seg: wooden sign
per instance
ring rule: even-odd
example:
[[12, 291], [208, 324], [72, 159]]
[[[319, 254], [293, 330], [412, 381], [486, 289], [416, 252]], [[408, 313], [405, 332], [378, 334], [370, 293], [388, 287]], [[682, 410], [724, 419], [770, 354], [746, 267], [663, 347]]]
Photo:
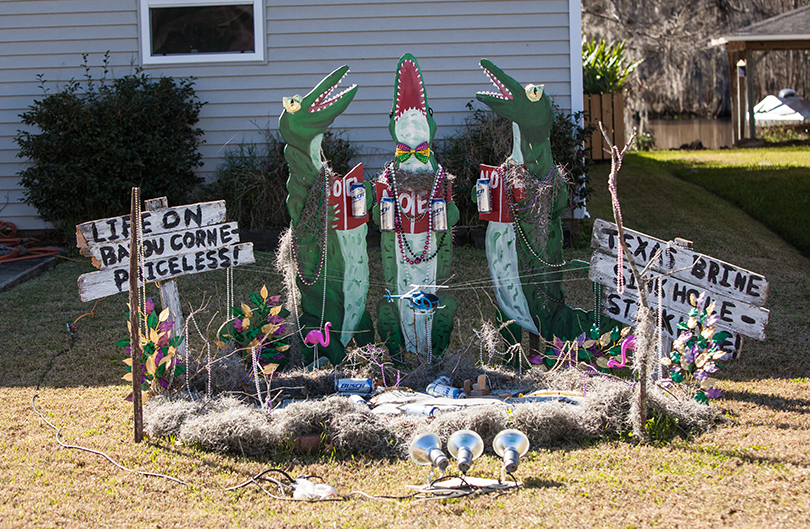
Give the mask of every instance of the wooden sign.
[[[713, 292], [704, 285], [700, 286], [682, 280], [676, 277], [661, 277], [662, 305], [672, 313], [687, 314], [692, 307], [689, 302], [691, 294], [697, 297], [705, 290], [708, 302], [714, 301], [716, 305], [716, 312], [720, 318], [719, 327], [761, 340], [765, 340], [765, 328], [768, 322], [769, 314], [768, 310], [725, 295]], [[606, 286], [615, 292], [616, 282], [616, 257], [596, 252], [592, 256], [590, 276], [593, 281]], [[638, 287], [626, 261], [623, 264], [623, 274], [625, 287], [625, 295], [633, 299], [637, 298], [636, 292]], [[647, 288], [647, 298], [651, 307], [658, 307], [658, 279], [649, 281]], [[658, 274], [654, 271], [653, 276]]]
[[[142, 211], [141, 216], [143, 229], [142, 233], [144, 237], [185, 229], [200, 228], [224, 222], [226, 213], [225, 201], [209, 202], [183, 206], [162, 208], [151, 211]], [[129, 215], [87, 222], [77, 226], [77, 245], [80, 249], [85, 247], [99, 245], [103, 243], [123, 242], [128, 244], [130, 220]]]
[[[644, 234], [624, 227], [626, 244], [639, 268], [644, 268], [659, 247], [663, 250], [661, 258], [651, 267], [654, 273], [669, 273], [676, 271], [672, 277], [694, 285], [701, 291], [705, 290], [730, 297], [757, 306], [764, 306], [767, 299], [769, 284], [763, 276], [711, 257]], [[616, 225], [601, 219], [595, 219], [591, 246], [597, 251], [614, 256], [614, 261], [618, 245]]]
[[[225, 223], [225, 201], [218, 201], [184, 206], [161, 208], [141, 213], [143, 232], [144, 278], [147, 283], [166, 280], [185, 275], [231, 267], [255, 262], [252, 243], [239, 243], [239, 233], [236, 223]], [[130, 224], [129, 217], [123, 216], [83, 223], [77, 227], [77, 244], [84, 255], [90, 256], [99, 271], [84, 274], [78, 278], [80, 300], [90, 301], [129, 290], [129, 246]]]
[[[662, 254], [650, 267], [652, 280], [647, 284], [649, 306], [654, 309], [658, 306], [659, 280], [662, 294], [663, 332], [672, 339], [679, 334], [677, 323], [685, 320], [691, 308], [690, 295], [698, 296], [706, 291], [707, 303], [715, 301], [718, 318], [717, 328], [733, 335], [721, 345], [724, 350], [739, 350], [742, 335], [764, 341], [770, 311], [762, 307], [767, 300], [768, 282], [763, 276], [681, 246], [624, 228], [626, 243], [639, 269], [646, 266], [660, 247]], [[627, 263], [623, 263], [624, 294], [617, 292], [617, 271], [618, 231], [615, 224], [598, 219], [594, 223], [592, 246], [595, 250], [591, 260], [590, 275], [591, 280], [604, 286], [602, 300], [602, 314], [629, 325], [635, 325], [635, 318], [638, 307], [638, 287]]]

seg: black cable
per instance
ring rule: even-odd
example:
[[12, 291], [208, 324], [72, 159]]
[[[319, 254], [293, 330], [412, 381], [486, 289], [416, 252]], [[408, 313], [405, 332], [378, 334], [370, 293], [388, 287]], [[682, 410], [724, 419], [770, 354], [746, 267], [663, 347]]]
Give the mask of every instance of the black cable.
[[56, 358], [71, 351], [75, 343], [76, 338], [75, 333], [77, 327], [75, 323], [67, 323], [65, 324], [70, 335], [70, 341], [68, 346], [52, 356], [51, 357], [46, 368], [40, 377], [36, 387], [34, 398], [37, 396], [40, 391], [41, 386], [45, 378], [52, 368], [53, 368]]

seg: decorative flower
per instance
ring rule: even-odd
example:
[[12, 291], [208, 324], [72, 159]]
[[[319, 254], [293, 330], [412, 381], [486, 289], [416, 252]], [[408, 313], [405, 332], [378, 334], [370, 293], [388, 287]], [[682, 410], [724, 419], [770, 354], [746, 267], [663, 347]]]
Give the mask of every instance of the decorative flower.
[[534, 355], [529, 355], [527, 358], [530, 363], [534, 365], [542, 365], [543, 363], [543, 358], [541, 355], [537, 354], [532, 354]]
[[258, 295], [250, 291], [249, 295], [252, 307], [244, 303], [231, 307], [231, 313], [234, 317], [230, 325], [226, 326], [220, 333], [220, 346], [224, 346], [225, 341], [232, 342], [240, 355], [245, 361], [252, 373], [253, 361], [251, 351], [255, 350], [257, 363], [262, 367], [282, 362], [285, 357], [281, 353], [290, 347], [285, 340], [287, 328], [283, 323], [289, 312], [279, 305], [280, 296], [268, 296], [267, 286], [263, 286]]
[[[177, 364], [175, 356], [176, 349], [183, 341], [183, 336], [169, 337], [175, 323], [168, 320], [170, 312], [168, 308], [164, 309], [159, 315], [155, 314], [154, 301], [150, 298], [144, 302], [144, 313], [139, 315], [140, 322], [146, 322], [146, 329], [145, 334], [139, 331], [139, 342], [141, 350], [140, 364], [141, 368], [141, 387], [144, 402], [158, 388], [168, 389], [171, 384], [171, 379], [185, 372], [186, 366]], [[124, 348], [128, 356], [124, 361], [127, 366], [128, 373], [124, 376], [125, 380], [132, 381], [132, 351], [130, 340], [126, 339], [115, 343]], [[125, 400], [132, 400], [131, 393]]]
[[709, 399], [717, 399], [724, 395], [723, 394], [720, 390], [714, 387], [709, 387], [704, 390], [705, 395]]
[[717, 304], [713, 301], [704, 308], [707, 298], [704, 291], [697, 298], [692, 294], [689, 299], [691, 307], [687, 321], [681, 322], [677, 326], [681, 333], [673, 343], [673, 348], [668, 357], [662, 360], [662, 364], [670, 366], [671, 383], [678, 384], [684, 395], [693, 398], [699, 402], [708, 404], [709, 399], [720, 397], [722, 393], [710, 386], [713, 381], [709, 380], [711, 374], [715, 373], [720, 369], [714, 361], [723, 357], [726, 353], [719, 347], [730, 335], [725, 332], [717, 332], [715, 326], [719, 321], [719, 317], [714, 312]]

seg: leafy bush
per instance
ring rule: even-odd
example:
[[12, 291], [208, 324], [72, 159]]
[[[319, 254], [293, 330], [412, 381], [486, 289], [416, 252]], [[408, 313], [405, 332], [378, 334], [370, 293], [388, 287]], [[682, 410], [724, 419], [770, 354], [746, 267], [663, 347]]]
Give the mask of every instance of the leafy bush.
[[655, 147], [655, 139], [652, 131], [650, 130], [639, 133], [635, 126], [632, 131], [636, 134], [631, 150], [636, 151], [652, 151]]
[[183, 204], [191, 191], [201, 180], [193, 171], [202, 164], [198, 150], [202, 129], [195, 128], [202, 105], [195, 94], [193, 80], [175, 80], [165, 77], [154, 80], [136, 68], [135, 73], [118, 79], [107, 80], [108, 53], [104, 59], [104, 77], [95, 81], [91, 74], [84, 54], [85, 82], [71, 80], [56, 93], [48, 94], [42, 75], [38, 76], [45, 98], [35, 102], [20, 116], [24, 125], [38, 128], [39, 132], [18, 131], [15, 141], [20, 147], [19, 157], [30, 160], [31, 166], [19, 173], [25, 189], [25, 202], [35, 207], [43, 219], [68, 232], [79, 222], [123, 214], [129, 211], [131, 186], [139, 186], [146, 197], [167, 196], [170, 204]]
[[551, 133], [551, 149], [554, 160], [569, 175], [569, 204], [573, 207], [584, 206], [594, 189], [589, 186], [590, 179], [588, 168], [594, 163], [591, 157], [590, 147], [584, 148], [585, 142], [595, 129], [595, 125], [590, 123], [584, 127], [580, 125], [584, 120], [582, 111], [571, 114], [564, 114], [552, 100], [555, 116], [555, 120]]
[[635, 61], [625, 66], [625, 41], [608, 45], [603, 37], [599, 40], [583, 41], [582, 49], [583, 57], [583, 72], [584, 94], [621, 93], [628, 77], [643, 61]]
[[[225, 153], [223, 161], [217, 168], [215, 179], [209, 190], [210, 196], [225, 199], [228, 206], [229, 220], [237, 221], [242, 229], [255, 230], [288, 226], [290, 219], [285, 203], [287, 194], [286, 187], [289, 171], [283, 154], [285, 143], [276, 130], [263, 129], [264, 143], [242, 143]], [[344, 137], [342, 131], [327, 130], [324, 134], [322, 144], [323, 155], [337, 174], [345, 175], [352, 167], [351, 163], [359, 155], [359, 151]]]
[[[453, 135], [437, 142], [437, 158], [447, 171], [457, 177], [454, 183], [454, 200], [459, 208], [461, 225], [479, 225], [483, 223], [478, 219], [477, 205], [471, 200], [471, 191], [480, 175], [479, 164], [499, 165], [512, 153], [512, 123], [497, 116], [494, 112], [474, 107], [471, 101], [466, 107], [473, 113], [466, 118], [463, 126]], [[585, 202], [592, 191], [589, 185], [588, 167], [593, 163], [589, 151], [583, 148], [585, 140], [594, 130], [593, 124], [582, 128], [582, 112], [567, 114], [561, 111], [558, 105], [552, 101], [556, 118], [551, 133], [551, 148], [554, 161], [572, 177], [569, 186], [569, 201], [573, 207]]]

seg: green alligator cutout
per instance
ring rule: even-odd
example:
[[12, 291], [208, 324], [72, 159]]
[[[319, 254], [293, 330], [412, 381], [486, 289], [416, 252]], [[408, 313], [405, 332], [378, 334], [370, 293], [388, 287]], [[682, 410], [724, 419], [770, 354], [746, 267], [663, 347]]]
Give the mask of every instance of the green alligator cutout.
[[[335, 366], [345, 358], [345, 347], [353, 337], [360, 346], [374, 341], [372, 318], [365, 308], [368, 288], [367, 224], [341, 231], [334, 229], [335, 209], [328, 206], [332, 181], [324, 182], [321, 144], [324, 132], [349, 105], [358, 90], [356, 84], [335, 95], [333, 91], [350, 69], [343, 65], [327, 76], [304, 97], [284, 98], [284, 108], [279, 119], [279, 130], [286, 144], [284, 154], [289, 167], [287, 207], [291, 217], [291, 229], [286, 235], [289, 239], [285, 246], [293, 255], [282, 255], [281, 259], [289, 259], [286, 265], [296, 267], [296, 284], [300, 294], [301, 313], [299, 318], [301, 335], [315, 329], [323, 330], [325, 322], [331, 322], [328, 346], [315, 345], [314, 360], [324, 353]], [[366, 183], [366, 206], [371, 204], [371, 191]]]
[[[551, 153], [550, 134], [555, 118], [551, 102], [542, 85], [523, 86], [488, 60], [482, 59], [480, 64], [499, 92], [478, 92], [477, 99], [490, 107], [498, 115], [513, 122], [513, 151], [510, 157], [516, 166], [524, 165], [534, 186], [527, 186], [529, 196], [515, 202], [519, 222], [490, 222], [487, 227], [486, 252], [499, 306], [497, 317], [500, 323], [511, 320], [516, 321], [501, 332], [511, 344], [521, 339], [521, 328], [542, 336], [549, 343], [554, 343], [555, 336], [564, 340], [574, 339], [591, 328], [594, 323], [594, 313], [572, 308], [565, 304], [565, 294], [561, 286], [564, 259], [561, 215], [568, 206], [567, 190], [555, 168]], [[539, 234], [536, 223], [528, 222], [526, 212], [537, 205], [533, 204], [544, 190], [543, 180], [546, 190], [554, 191], [547, 195], [547, 221], [540, 223], [548, 230]], [[545, 244], [532, 244], [539, 240]]]
[[[414, 233], [389, 231], [381, 231], [381, 249], [384, 279], [391, 295], [403, 295], [415, 289], [439, 296], [438, 308], [422, 312], [415, 310], [407, 298], [382, 299], [378, 305], [378, 333], [393, 355], [399, 355], [403, 349], [417, 354], [424, 361], [442, 353], [449, 345], [457, 303], [455, 297], [435, 287], [450, 276], [452, 257], [452, 227], [459, 220], [459, 212], [450, 194], [448, 177], [444, 176], [439, 183], [440, 190], [432, 189], [441, 168], [436, 161], [432, 148], [436, 127], [426, 93], [420, 68], [415, 58], [409, 53], [399, 59], [396, 76], [393, 106], [390, 114], [389, 129], [392, 137], [397, 143], [397, 155], [389, 167], [398, 171], [396, 190], [387, 183], [387, 171], [377, 182], [377, 204], [373, 209], [372, 219], [380, 226], [380, 200], [383, 193], [398, 194], [397, 216], [406, 224], [421, 222], [421, 229], [414, 228]], [[426, 217], [431, 215], [431, 195], [446, 198], [447, 230], [444, 235], [428, 230]], [[407, 190], [411, 191], [410, 198], [402, 196]], [[407, 203], [409, 208], [399, 207]]]

